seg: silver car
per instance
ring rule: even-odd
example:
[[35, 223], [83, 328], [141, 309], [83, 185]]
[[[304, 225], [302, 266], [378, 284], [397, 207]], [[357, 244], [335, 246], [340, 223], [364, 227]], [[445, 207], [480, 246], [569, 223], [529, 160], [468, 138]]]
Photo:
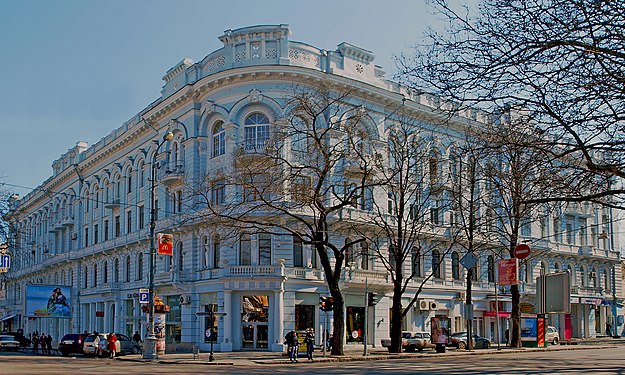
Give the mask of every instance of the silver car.
[[9, 350], [16, 351], [16, 353], [19, 349], [19, 341], [15, 340], [15, 337], [11, 335], [0, 335], [0, 349], [3, 350]]
[[[127, 354], [129, 353], [136, 354], [140, 353], [142, 349], [141, 344], [134, 341], [124, 334], [116, 333], [117, 340], [116, 345], [116, 350], [118, 354]], [[104, 356], [109, 356], [108, 342], [107, 337], [108, 339], [109, 334], [100, 334], [99, 347], [99, 355]], [[87, 350], [95, 356], [95, 347], [93, 342], [89, 345], [93, 347], [93, 349], [87, 349], [87, 347], [82, 348], [87, 355]], [[85, 339], [85, 346], [87, 343]]]

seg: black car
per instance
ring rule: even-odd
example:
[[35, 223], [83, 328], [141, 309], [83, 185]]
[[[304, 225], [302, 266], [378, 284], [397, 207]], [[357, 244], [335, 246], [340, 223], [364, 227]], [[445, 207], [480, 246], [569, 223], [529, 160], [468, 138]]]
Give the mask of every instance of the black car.
[[59, 350], [63, 356], [68, 356], [74, 353], [83, 354], [83, 349], [84, 339], [90, 334], [86, 333], [82, 333], [80, 334], [67, 334], [63, 336], [59, 343]]

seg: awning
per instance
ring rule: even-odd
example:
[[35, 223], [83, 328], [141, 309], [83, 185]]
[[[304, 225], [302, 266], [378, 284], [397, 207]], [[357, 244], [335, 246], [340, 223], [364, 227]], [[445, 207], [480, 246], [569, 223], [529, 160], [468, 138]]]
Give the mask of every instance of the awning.
[[16, 316], [16, 314], [10, 314], [6, 315], [0, 318], [0, 321], [3, 321], [8, 320]]

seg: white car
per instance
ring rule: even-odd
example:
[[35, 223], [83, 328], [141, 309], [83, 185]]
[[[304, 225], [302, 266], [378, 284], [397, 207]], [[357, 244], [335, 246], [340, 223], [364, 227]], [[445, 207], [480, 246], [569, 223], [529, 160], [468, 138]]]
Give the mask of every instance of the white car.
[[0, 335], [0, 350], [12, 350], [17, 352], [19, 349], [19, 341], [15, 340], [15, 337], [10, 335]]

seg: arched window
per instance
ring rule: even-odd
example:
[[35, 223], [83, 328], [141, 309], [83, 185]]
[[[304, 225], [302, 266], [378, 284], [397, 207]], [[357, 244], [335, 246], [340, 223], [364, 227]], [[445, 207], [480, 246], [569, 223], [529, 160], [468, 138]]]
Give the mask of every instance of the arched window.
[[577, 285], [576, 278], [576, 274], [575, 276], [574, 270], [570, 264], [568, 264], [567, 267], [567, 271], [570, 275], [570, 279], [572, 284], [572, 286]]
[[130, 255], [127, 255], [125, 261], [125, 281], [128, 282], [130, 281], [131, 269], [131, 259]]
[[138, 181], [139, 187], [144, 187], [145, 179], [145, 164], [142, 160], [139, 164], [138, 169], [139, 167], [139, 172]]
[[93, 287], [97, 287], [98, 281], [98, 269], [97, 264], [94, 264], [93, 269]]
[[587, 286], [586, 274], [586, 270], [584, 266], [580, 266], [579, 268], [580, 276], [579, 274], [580, 280], [580, 285], [583, 287]]
[[293, 236], [292, 238], [293, 254], [293, 266], [296, 267], [303, 267], [303, 244], [301, 239], [297, 236]]
[[361, 268], [364, 270], [369, 270], [370, 263], [369, 246], [367, 241], [363, 240], [360, 244]]
[[594, 288], [598, 287], [597, 282], [598, 278], [597, 277], [597, 269], [593, 267], [589, 273], [589, 286]]
[[272, 243], [271, 234], [264, 233], [260, 233], [258, 239], [259, 261], [259, 265], [270, 265], [272, 256], [271, 252], [272, 248]]
[[119, 269], [120, 267], [119, 258], [115, 258], [114, 261], [114, 279], [113, 277], [114, 282], [119, 282], [119, 278], [120, 274]]
[[220, 256], [221, 246], [220, 239], [219, 235], [215, 235], [213, 238], [213, 268], [220, 268]]
[[478, 281], [479, 279], [479, 272], [478, 268], [477, 263], [470, 269], [471, 275], [471, 280], [474, 281]]
[[[344, 253], [345, 265], [347, 267], [354, 264], [353, 244], [345, 247]], [[351, 243], [352, 241], [348, 236], [345, 240], [345, 244]]]
[[560, 272], [561, 268], [561, 267], [560, 263], [556, 262], [555, 261], [554, 266], [553, 272], [556, 273]]
[[245, 145], [245, 150], [252, 151], [264, 148], [269, 139], [269, 120], [266, 115], [259, 113], [253, 113], [245, 119], [244, 133]]
[[305, 153], [308, 149], [308, 145], [307, 126], [305, 121], [301, 118], [296, 116], [291, 121], [292, 125], [291, 134], [291, 147], [292, 151], [300, 153]]
[[239, 246], [239, 265], [251, 265], [251, 237], [249, 233], [244, 232], [240, 235]]
[[434, 250], [432, 253], [432, 273], [434, 278], [441, 278], [441, 275], [442, 261], [440, 252], [438, 250]]
[[488, 276], [488, 282], [493, 283], [495, 282], [495, 266], [494, 257], [490, 254], [487, 259], [487, 265], [488, 273], [487, 278]]
[[212, 153], [212, 157], [220, 156], [225, 154], [225, 136], [224, 121], [216, 121], [213, 127], [212, 132], [213, 146]]
[[107, 283], [109, 282], [108, 277], [108, 263], [106, 260], [103, 265], [103, 283]]
[[605, 290], [609, 290], [611, 289], [610, 287], [608, 273], [606, 269], [603, 269], [602, 272], [602, 278], [603, 286]]
[[460, 280], [460, 269], [459, 256], [458, 252], [454, 251], [451, 256], [452, 262], [452, 278], [455, 280]]
[[137, 278], [135, 279], [139, 280], [143, 279], [143, 254], [144, 253], [140, 252], [139, 253], [137, 256]]
[[548, 274], [549, 270], [548, 263], [545, 261], [541, 261], [541, 273], [545, 275]]
[[132, 178], [133, 172], [132, 168], [129, 168], [127, 171], [126, 179], [127, 183], [127, 192], [128, 194], [132, 192], [132, 186], [133, 182]]
[[421, 256], [419, 249], [417, 247], [413, 247], [411, 251], [412, 259], [412, 273], [414, 277], [422, 277]]
[[431, 151], [429, 157], [429, 171], [430, 181], [432, 185], [433, 185], [437, 184], [439, 177], [440, 170], [439, 165], [439, 158], [440, 160], [438, 153], [435, 151]]

